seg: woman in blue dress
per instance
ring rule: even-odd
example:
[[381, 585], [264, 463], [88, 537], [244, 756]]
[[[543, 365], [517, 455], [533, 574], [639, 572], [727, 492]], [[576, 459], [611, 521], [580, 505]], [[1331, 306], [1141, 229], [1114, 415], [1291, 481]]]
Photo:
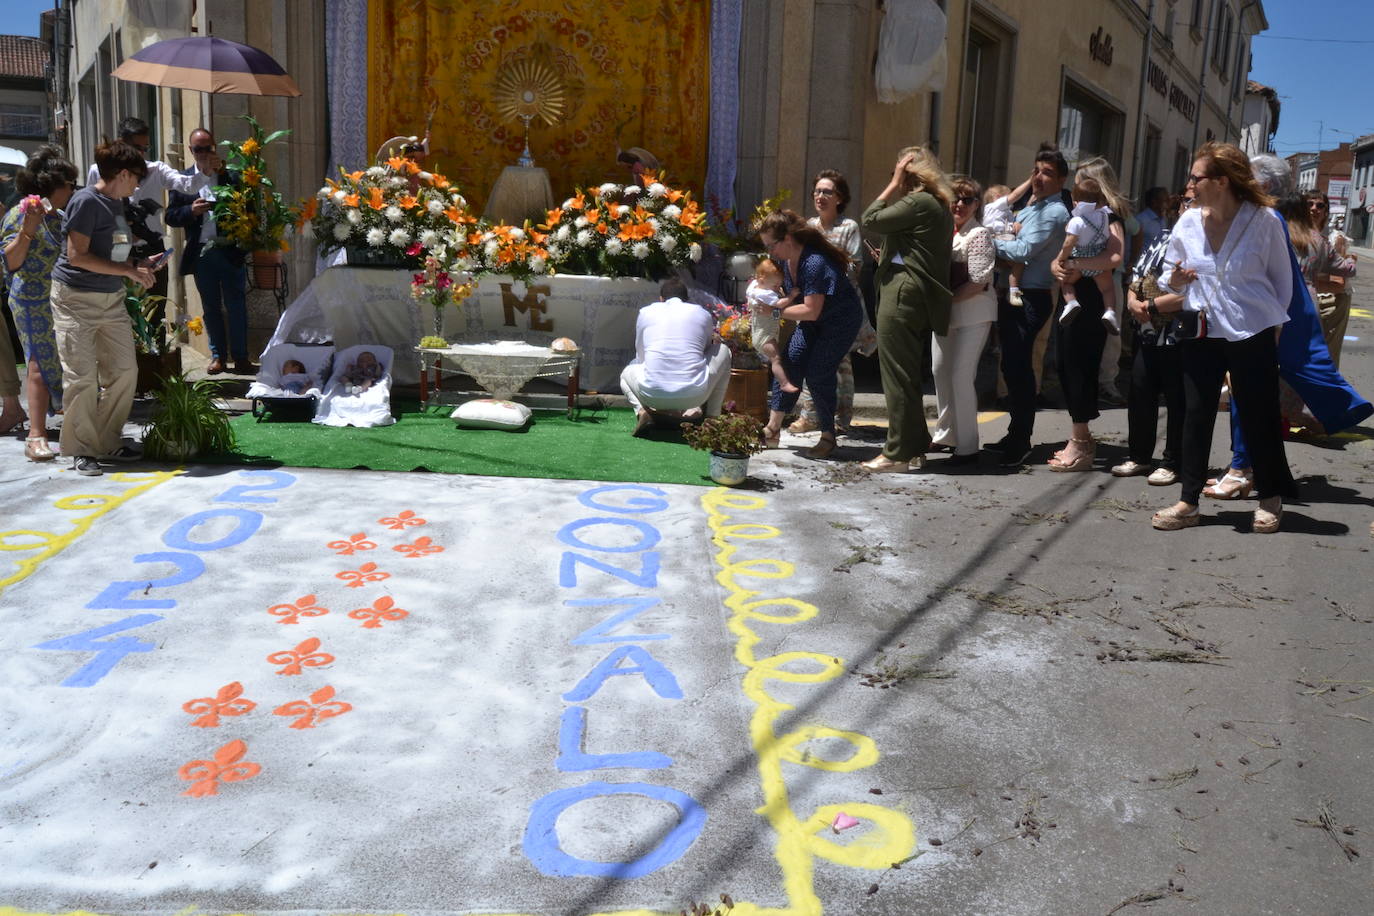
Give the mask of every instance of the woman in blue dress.
[[809, 225], [795, 211], [785, 210], [771, 212], [759, 225], [759, 236], [768, 255], [781, 265], [785, 299], [778, 301], [774, 316], [798, 323], [782, 361], [785, 374], [796, 388], [785, 393], [774, 378], [770, 399], [770, 417], [763, 434], [768, 445], [776, 446], [785, 414], [794, 408], [804, 381], [812, 394], [822, 435], [817, 443], [802, 455], [812, 458], [827, 458], [836, 447], [834, 418], [837, 398], [837, 368], [853, 344], [862, 323], [863, 312], [859, 296], [847, 276], [849, 256], [829, 241], [821, 230]]
[[[49, 297], [52, 272], [64, 245], [61, 211], [74, 192], [77, 175], [75, 167], [56, 146], [44, 146], [34, 153], [16, 177], [17, 189], [26, 197], [8, 211], [0, 225], [0, 238], [11, 307], [27, 364], [27, 395], [30, 426], [24, 454], [32, 461], [43, 461], [55, 458], [46, 435], [46, 420], [50, 410], [60, 409], [62, 401], [62, 370], [58, 354]], [[51, 209], [41, 203], [45, 198]]]

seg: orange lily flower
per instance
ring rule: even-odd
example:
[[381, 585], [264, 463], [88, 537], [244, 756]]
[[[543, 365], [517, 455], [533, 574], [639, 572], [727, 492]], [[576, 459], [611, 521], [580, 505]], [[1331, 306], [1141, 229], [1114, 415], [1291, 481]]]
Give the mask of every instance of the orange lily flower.
[[370, 188], [368, 204], [374, 210], [382, 210], [385, 206], [385, 202], [384, 195], [381, 188]]
[[363, 170], [358, 170], [347, 174], [347, 177], [354, 182], [360, 181], [365, 174]]
[[400, 198], [398, 202], [401, 207], [407, 210], [415, 208], [418, 204], [418, 199], [409, 195], [407, 195]]
[[559, 207], [548, 211], [547, 212], [545, 227], [550, 227], [559, 223], [562, 217], [562, 211]]
[[360, 202], [358, 194], [354, 193], [345, 196], [343, 200], [344, 205], [350, 207], [357, 208]]
[[683, 192], [675, 189], [669, 189], [665, 195], [670, 202], [675, 204], [685, 196]]

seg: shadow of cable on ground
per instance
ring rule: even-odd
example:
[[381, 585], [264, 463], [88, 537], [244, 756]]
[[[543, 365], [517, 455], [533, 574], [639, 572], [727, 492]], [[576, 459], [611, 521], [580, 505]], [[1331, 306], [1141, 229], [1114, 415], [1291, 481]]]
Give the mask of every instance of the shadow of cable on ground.
[[[1092, 518], [1086, 510], [1092, 502], [1102, 497], [1112, 477], [1095, 484], [1072, 476], [1006, 514], [1007, 518], [966, 561], [884, 631], [846, 665], [853, 672], [872, 664], [888, 645], [921, 618], [936, 608], [948, 597], [962, 597], [954, 590], [972, 580], [974, 574], [987, 569], [993, 560], [1005, 553], [1019, 551], [1020, 555], [1013, 567], [986, 591], [996, 598], [1017, 587], [1020, 575], [1039, 562], [1038, 557], [1068, 534], [1079, 522]], [[699, 867], [700, 882], [678, 889], [684, 902], [715, 891], [706, 885], [710, 877], [772, 830], [762, 818], [750, 836], [716, 851], [711, 861]], [[962, 637], [989, 612], [988, 603], [965, 598], [973, 604], [963, 621], [949, 629], [915, 664], [923, 668], [952, 651]], [[793, 706], [786, 719], [776, 723], [779, 736], [812, 717], [824, 701], [849, 685], [848, 679], [836, 679], [816, 687], [810, 700]], [[696, 801], [708, 808], [714, 798], [743, 779], [756, 777], [753, 751], [732, 758], [718, 783]], [[1069, 506], [1067, 522], [1049, 528], [1033, 549], [1027, 549], [1015, 532], [1026, 530], [1015, 516], [1044, 516], [1066, 510], [1066, 502], [1077, 496], [1076, 504]], [[603, 898], [620, 879], [612, 877], [600, 879], [594, 887], [570, 903], [565, 912], [589, 912], [604, 905]], [[789, 795], [791, 787], [802, 786], [825, 775], [822, 771], [808, 770], [789, 781]], [[863, 731], [878, 718], [872, 715], [845, 724], [846, 730]], [[644, 849], [655, 848], [677, 824], [669, 824], [656, 836], [646, 839]]]

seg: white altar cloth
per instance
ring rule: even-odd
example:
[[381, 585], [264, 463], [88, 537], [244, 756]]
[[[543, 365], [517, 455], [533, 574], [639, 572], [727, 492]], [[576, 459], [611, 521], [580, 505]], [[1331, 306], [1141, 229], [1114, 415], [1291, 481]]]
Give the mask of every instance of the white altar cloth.
[[[444, 307], [444, 337], [458, 341], [520, 340], [544, 347], [561, 336], [573, 339], [582, 351], [581, 382], [584, 390], [618, 392], [619, 372], [634, 358], [637, 310], [657, 299], [657, 282], [641, 279], [552, 275], [526, 285], [509, 277], [483, 276], [472, 295], [458, 308]], [[324, 269], [285, 311], [269, 344], [332, 342], [338, 349], [365, 343], [389, 345], [397, 356], [391, 372], [397, 385], [419, 385], [419, 360], [414, 348], [421, 338], [434, 333], [433, 308], [410, 297], [410, 271], [340, 266]]]

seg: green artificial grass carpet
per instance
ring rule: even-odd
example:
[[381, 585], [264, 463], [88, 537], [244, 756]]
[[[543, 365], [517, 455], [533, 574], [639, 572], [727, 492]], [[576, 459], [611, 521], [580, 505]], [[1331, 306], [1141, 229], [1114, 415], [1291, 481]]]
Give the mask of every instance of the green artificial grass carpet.
[[307, 422], [257, 421], [249, 414], [231, 420], [237, 443], [235, 453], [197, 458], [201, 463], [281, 465], [303, 467], [405, 471], [417, 470], [495, 476], [713, 485], [708, 476], [708, 453], [689, 448], [676, 430], [651, 430], [646, 438], [633, 438], [634, 412], [624, 408], [582, 410], [571, 420], [562, 412], [540, 410], [522, 431], [459, 429], [449, 417], [453, 407], [430, 406], [422, 411], [417, 403], [392, 402], [397, 424], [378, 428], [327, 427]]

